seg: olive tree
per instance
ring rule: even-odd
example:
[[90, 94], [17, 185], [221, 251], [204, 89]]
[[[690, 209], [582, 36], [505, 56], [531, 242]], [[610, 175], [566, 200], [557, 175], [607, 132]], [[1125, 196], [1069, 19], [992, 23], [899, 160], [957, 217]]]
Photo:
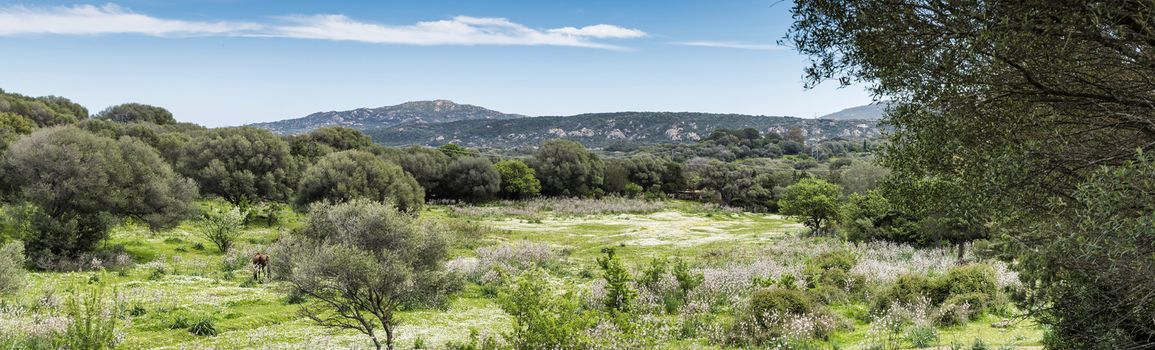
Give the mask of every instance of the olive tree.
[[525, 198], [536, 196], [541, 192], [541, 183], [535, 176], [535, 171], [519, 159], [508, 159], [495, 164], [495, 168], [501, 176], [501, 193], [503, 197], [516, 199]]
[[447, 169], [444, 185], [446, 196], [473, 202], [488, 200], [496, 196], [501, 189], [501, 176], [494, 166], [488, 159], [476, 157], [462, 157], [454, 160]]
[[[444, 269], [444, 263], [447, 257], [447, 244], [430, 226], [419, 224], [413, 217], [400, 213], [391, 205], [365, 200], [354, 200], [342, 204], [319, 203], [312, 206], [306, 223], [299, 234], [287, 237], [274, 246], [270, 255], [274, 259], [272, 266], [277, 277], [288, 281], [299, 292], [307, 296], [309, 300], [300, 310], [301, 314], [323, 326], [356, 330], [369, 336], [377, 348], [393, 349], [398, 322], [395, 316], [398, 311], [446, 304], [448, 293], [456, 289], [458, 280]], [[384, 340], [377, 334], [384, 332]]]
[[342, 202], [358, 198], [380, 201], [389, 201], [396, 204], [399, 209], [407, 211], [417, 211], [424, 202], [424, 192], [415, 179], [396, 165], [385, 161], [369, 152], [353, 150], [327, 154], [306, 171], [300, 182], [296, 201], [298, 206], [304, 207], [313, 202], [322, 201]]
[[208, 211], [203, 217], [200, 235], [218, 247], [221, 252], [227, 252], [231, 247], [233, 242], [244, 225], [248, 212], [242, 210], [238, 207], [233, 206], [229, 208], [218, 208]]
[[190, 203], [197, 193], [195, 183], [177, 175], [151, 147], [133, 138], [111, 139], [97, 136], [74, 127], [57, 127], [40, 130], [14, 143], [0, 161], [0, 185], [6, 198], [18, 204], [25, 204], [33, 208], [23, 216], [33, 231], [26, 241], [28, 251], [33, 254], [72, 255], [93, 249], [108, 233], [110, 227], [129, 217], [137, 219], [156, 229], [171, 227], [194, 212]]
[[177, 123], [171, 112], [161, 107], [137, 103], [126, 103], [109, 107], [94, 116], [95, 118], [113, 121], [123, 123], [128, 123], [147, 122], [157, 124], [172, 124]]
[[595, 190], [600, 188], [603, 182], [604, 164], [596, 155], [590, 152], [580, 143], [567, 140], [556, 139], [544, 142], [535, 153], [529, 165], [534, 168], [536, 174], [542, 185], [542, 193], [547, 195], [578, 196], [585, 196], [593, 194]]
[[838, 215], [842, 194], [842, 190], [839, 186], [820, 179], [812, 178], [804, 178], [793, 184], [786, 187], [782, 197], [778, 202], [780, 213], [801, 220], [805, 226], [811, 229], [813, 235], [823, 235], [828, 233]]
[[249, 127], [213, 129], [197, 133], [184, 144], [177, 161], [177, 169], [184, 175], [197, 181], [203, 193], [216, 195], [234, 204], [255, 203], [263, 200], [276, 201], [286, 201], [291, 198], [299, 176], [297, 163], [291, 153], [288, 143], [278, 136], [267, 130]]

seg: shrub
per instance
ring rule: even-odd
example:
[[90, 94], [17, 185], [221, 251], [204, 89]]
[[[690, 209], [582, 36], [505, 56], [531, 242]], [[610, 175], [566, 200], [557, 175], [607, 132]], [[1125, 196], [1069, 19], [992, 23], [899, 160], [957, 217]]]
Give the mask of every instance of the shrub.
[[609, 310], [627, 312], [631, 310], [633, 303], [637, 296], [637, 292], [632, 285], [632, 277], [623, 264], [617, 257], [613, 248], [603, 248], [601, 251], [607, 255], [604, 257], [600, 257], [596, 260], [603, 271], [603, 277], [607, 283], [607, 293], [605, 299], [605, 305]]
[[953, 296], [971, 293], [981, 293], [991, 295], [998, 293], [998, 284], [995, 271], [990, 265], [982, 264], [971, 264], [950, 269], [942, 278], [939, 283], [941, 287], [941, 293], [947, 296]]
[[19, 241], [12, 241], [0, 247], [0, 295], [13, 294], [17, 292], [24, 285], [24, 266], [25, 260], [23, 243]]
[[200, 232], [200, 235], [218, 247], [221, 252], [227, 252], [232, 245], [244, 224], [248, 211], [242, 211], [239, 207], [231, 206], [231, 208], [211, 210], [204, 215], [202, 224], [203, 228]]
[[811, 311], [812, 303], [808, 296], [800, 291], [788, 289], [776, 288], [765, 288], [754, 292], [751, 297], [750, 306], [750, 310], [755, 317], [760, 317], [771, 314], [785, 315], [792, 314], [794, 315], [803, 314]]
[[872, 308], [876, 312], [885, 310], [896, 304], [911, 304], [919, 301], [920, 298], [927, 298], [931, 295], [935, 294], [935, 284], [933, 280], [925, 276], [910, 274], [905, 274], [899, 276], [893, 285], [875, 298]]
[[591, 346], [587, 331], [598, 322], [590, 311], [582, 310], [579, 298], [571, 292], [557, 293], [549, 287], [545, 279], [546, 275], [542, 270], [534, 270], [522, 275], [508, 290], [504, 291], [499, 299], [502, 309], [513, 317], [513, 331], [506, 337], [514, 349], [581, 349]]

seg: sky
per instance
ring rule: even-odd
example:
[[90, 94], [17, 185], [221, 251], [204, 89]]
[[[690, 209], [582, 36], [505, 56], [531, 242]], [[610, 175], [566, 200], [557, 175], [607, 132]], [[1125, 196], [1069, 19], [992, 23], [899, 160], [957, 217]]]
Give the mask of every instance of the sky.
[[301, 117], [314, 112], [385, 106], [408, 101], [446, 99], [509, 113], [543, 116], [622, 111], [680, 111], [813, 117], [872, 102], [868, 92], [857, 86], [842, 88], [830, 81], [810, 90], [804, 89], [802, 77], [807, 58], [778, 43], [791, 23], [790, 1], [766, 0], [684, 1], [680, 0], [490, 1], [468, 0], [377, 1], [231, 0], [123, 0], [114, 2], [0, 1], [0, 88], [23, 95], [62, 95], [89, 108], [92, 113], [118, 103], [137, 102], [166, 107], [180, 120], [210, 126], [228, 126]]

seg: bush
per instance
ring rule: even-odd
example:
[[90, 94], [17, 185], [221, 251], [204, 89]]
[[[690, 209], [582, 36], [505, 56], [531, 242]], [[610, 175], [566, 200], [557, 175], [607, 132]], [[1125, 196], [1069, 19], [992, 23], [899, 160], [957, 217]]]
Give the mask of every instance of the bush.
[[912, 304], [916, 302], [921, 298], [927, 298], [932, 295], [936, 294], [935, 281], [925, 276], [909, 274], [905, 274], [899, 276], [891, 286], [875, 298], [872, 308], [875, 312], [885, 311], [893, 305], [900, 304]]
[[981, 293], [989, 296], [998, 293], [998, 285], [995, 271], [990, 265], [982, 264], [971, 264], [950, 269], [942, 278], [939, 283], [941, 291], [940, 292], [948, 297], [972, 293]]
[[508, 290], [504, 291], [499, 299], [502, 309], [513, 317], [513, 332], [506, 337], [514, 349], [582, 349], [592, 345], [587, 330], [597, 323], [596, 317], [589, 311], [582, 309], [580, 299], [570, 291], [560, 294], [549, 288], [544, 271], [534, 270], [522, 275]]
[[296, 203], [300, 207], [304, 207], [311, 203], [322, 201], [327, 201], [340, 203], [356, 199], [366, 199], [379, 202], [390, 201], [400, 210], [411, 212], [418, 210], [424, 202], [425, 192], [417, 181], [400, 167], [384, 160], [367, 151], [349, 150], [326, 155], [306, 171], [300, 181]]
[[204, 215], [202, 224], [203, 228], [200, 232], [200, 235], [218, 247], [221, 252], [227, 252], [243, 226], [248, 211], [241, 211], [239, 207], [232, 206], [230, 209], [219, 209], [210, 211]]
[[760, 325], [766, 327], [767, 317], [774, 315], [782, 316], [789, 315], [800, 315], [810, 312], [813, 306], [811, 301], [807, 295], [800, 291], [790, 289], [776, 288], [765, 288], [754, 292], [751, 296], [750, 307], [749, 312], [758, 320]]
[[0, 295], [8, 295], [16, 293], [24, 285], [24, 267], [25, 259], [23, 247], [23, 243], [19, 241], [12, 241], [0, 247]]

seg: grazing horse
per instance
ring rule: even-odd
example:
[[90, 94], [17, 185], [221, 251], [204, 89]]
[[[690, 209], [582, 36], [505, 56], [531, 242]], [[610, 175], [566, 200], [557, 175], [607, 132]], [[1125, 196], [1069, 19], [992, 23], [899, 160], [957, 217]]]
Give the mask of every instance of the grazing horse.
[[263, 253], [258, 252], [252, 259], [252, 265], [256, 268], [253, 277], [256, 281], [262, 273], [267, 279], [270, 275], [269, 264], [269, 256]]

